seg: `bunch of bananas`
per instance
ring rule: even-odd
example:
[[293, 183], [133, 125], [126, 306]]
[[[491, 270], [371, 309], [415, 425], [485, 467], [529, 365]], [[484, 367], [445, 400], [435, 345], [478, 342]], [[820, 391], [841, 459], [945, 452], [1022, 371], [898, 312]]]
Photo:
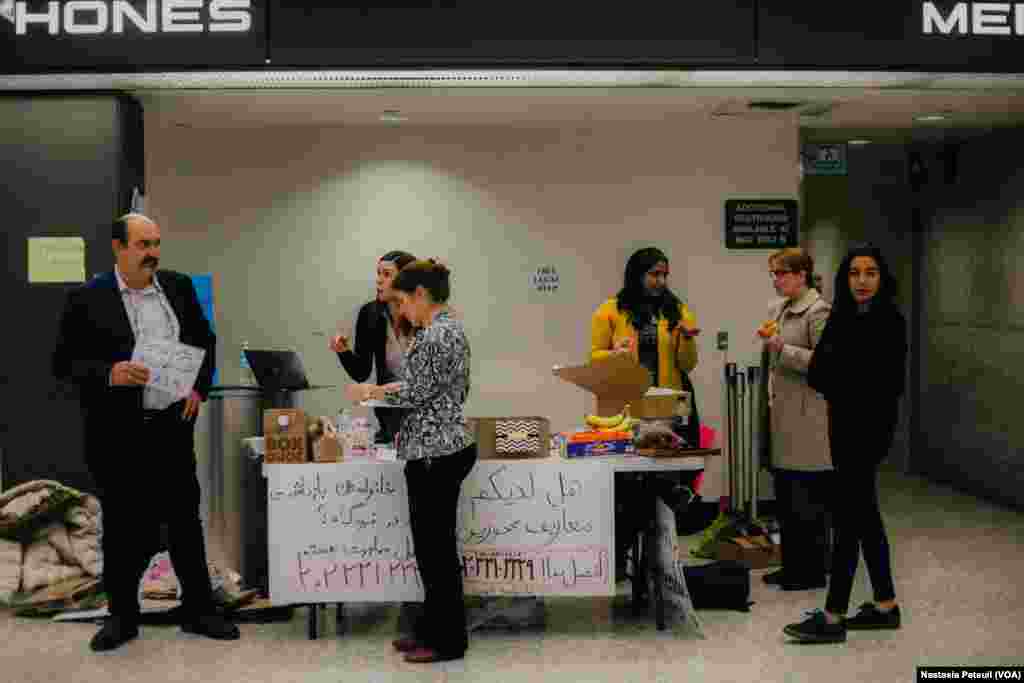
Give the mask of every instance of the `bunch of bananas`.
[[629, 410], [630, 408], [628, 404], [623, 411], [616, 415], [608, 417], [604, 417], [596, 415], [587, 415], [585, 418], [586, 423], [595, 431], [612, 432], [627, 432], [632, 430], [641, 421], [637, 418], [630, 417]]

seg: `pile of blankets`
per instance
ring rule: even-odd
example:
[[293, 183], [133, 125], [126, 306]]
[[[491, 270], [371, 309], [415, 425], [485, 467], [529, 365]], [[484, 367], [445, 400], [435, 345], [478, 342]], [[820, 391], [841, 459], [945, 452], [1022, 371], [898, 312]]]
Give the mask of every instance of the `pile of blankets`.
[[102, 555], [100, 547], [101, 514], [99, 501], [94, 497], [52, 481], [38, 480], [23, 484], [0, 494], [0, 603], [10, 603], [13, 596], [49, 592], [56, 586], [73, 586], [78, 593], [86, 586], [96, 586], [102, 573]]
[[[91, 610], [106, 604], [106, 596], [102, 592], [101, 510], [99, 501], [94, 497], [53, 481], [37, 480], [20, 485], [0, 494], [0, 606], [9, 606], [23, 616], [45, 616], [64, 611]], [[139, 597], [145, 607], [149, 600], [176, 604], [182, 594], [168, 553], [164, 551], [154, 556], [139, 586]], [[211, 564], [209, 568], [215, 601], [226, 609], [235, 609], [250, 603], [256, 598], [258, 591], [241, 589], [241, 576], [232, 570], [221, 570]]]

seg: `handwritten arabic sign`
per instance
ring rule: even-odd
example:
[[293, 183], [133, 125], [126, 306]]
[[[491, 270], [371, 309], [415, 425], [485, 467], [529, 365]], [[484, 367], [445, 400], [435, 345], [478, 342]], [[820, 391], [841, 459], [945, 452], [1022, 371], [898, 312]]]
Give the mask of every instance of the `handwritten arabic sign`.
[[178, 400], [188, 397], [194, 386], [205, 355], [205, 350], [173, 341], [157, 340], [142, 340], [136, 346], [133, 352], [132, 361], [146, 366], [150, 371], [150, 378], [146, 385], [171, 394]]
[[599, 463], [529, 462], [480, 461], [463, 484], [458, 529], [466, 592], [470, 594], [571, 595], [614, 595], [612, 558], [613, 534], [611, 480], [609, 469]]
[[402, 463], [339, 463], [335, 464], [266, 465], [269, 510], [268, 529], [270, 595], [274, 604], [357, 601], [418, 601], [423, 597], [412, 541], [407, 494]]
[[[352, 463], [265, 466], [269, 508], [268, 529], [271, 602], [275, 604], [358, 601], [415, 601], [424, 599], [409, 522], [409, 509], [402, 462]], [[612, 560], [611, 472], [595, 463], [537, 463], [479, 462], [463, 484], [458, 519], [459, 554], [467, 594], [516, 594], [611, 595], [614, 591]]]

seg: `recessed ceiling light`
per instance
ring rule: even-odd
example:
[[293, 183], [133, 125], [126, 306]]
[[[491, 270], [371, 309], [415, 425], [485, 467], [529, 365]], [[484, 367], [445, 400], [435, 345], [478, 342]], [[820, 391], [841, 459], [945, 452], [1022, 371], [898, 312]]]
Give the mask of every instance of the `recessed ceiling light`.
[[872, 141], [867, 139], [852, 139], [848, 141], [848, 145], [857, 146], [862, 146], [866, 145], [871, 144]]
[[400, 123], [408, 120], [408, 117], [404, 116], [400, 111], [394, 110], [387, 110], [382, 113], [380, 120], [387, 123]]
[[915, 117], [915, 120], [919, 122], [933, 122], [944, 121], [949, 117], [945, 114], [927, 114], [925, 115], [920, 115]]

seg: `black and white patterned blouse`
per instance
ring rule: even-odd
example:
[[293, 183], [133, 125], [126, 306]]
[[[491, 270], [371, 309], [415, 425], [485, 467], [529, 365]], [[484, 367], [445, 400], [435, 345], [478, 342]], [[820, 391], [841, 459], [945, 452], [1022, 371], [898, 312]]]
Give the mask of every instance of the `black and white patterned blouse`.
[[470, 350], [463, 326], [446, 311], [441, 311], [428, 327], [417, 330], [399, 373], [400, 391], [387, 395], [388, 402], [411, 407], [402, 423], [398, 440], [398, 455], [400, 459], [409, 460], [450, 455], [464, 449], [474, 443], [466, 428], [463, 406], [470, 390]]

